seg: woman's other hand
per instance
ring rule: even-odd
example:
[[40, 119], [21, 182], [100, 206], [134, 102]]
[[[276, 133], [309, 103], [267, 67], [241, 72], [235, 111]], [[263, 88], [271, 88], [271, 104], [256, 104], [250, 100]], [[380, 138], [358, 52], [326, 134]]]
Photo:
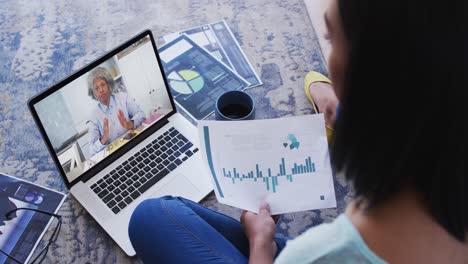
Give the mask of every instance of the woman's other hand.
[[103, 134], [100, 139], [101, 144], [105, 145], [107, 142], [109, 138], [109, 125], [108, 118], [104, 118], [103, 130]]
[[249, 263], [272, 263], [274, 255], [276, 254], [277, 248], [274, 238], [276, 226], [275, 219], [271, 215], [270, 208], [267, 203], [262, 203], [259, 209], [259, 213], [257, 214], [243, 210], [241, 217], [241, 222], [244, 228], [244, 230], [249, 241], [250, 252]]
[[118, 119], [123, 128], [127, 129], [128, 130], [134, 129], [134, 124], [133, 120], [127, 120], [122, 110], [120, 108], [118, 111]]

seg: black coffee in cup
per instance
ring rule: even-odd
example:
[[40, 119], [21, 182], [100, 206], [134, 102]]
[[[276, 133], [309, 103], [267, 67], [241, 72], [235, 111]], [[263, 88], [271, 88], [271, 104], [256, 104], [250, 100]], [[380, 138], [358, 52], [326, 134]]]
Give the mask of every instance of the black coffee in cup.
[[255, 110], [253, 98], [245, 92], [236, 90], [234, 91], [229, 91], [222, 94], [218, 99], [215, 106], [215, 118], [218, 120], [251, 120], [255, 118]]
[[246, 116], [250, 113], [251, 109], [247, 108], [245, 105], [239, 104], [230, 104], [223, 106], [220, 110], [220, 112], [225, 116], [229, 118], [236, 119], [242, 118]]

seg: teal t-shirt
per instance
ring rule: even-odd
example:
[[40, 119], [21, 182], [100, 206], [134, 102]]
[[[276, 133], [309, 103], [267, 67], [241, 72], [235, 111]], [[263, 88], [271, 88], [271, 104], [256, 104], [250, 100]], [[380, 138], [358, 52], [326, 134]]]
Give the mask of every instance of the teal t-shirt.
[[369, 249], [357, 230], [345, 214], [341, 214], [333, 223], [323, 224], [308, 230], [304, 233], [293, 240], [288, 241], [285, 247], [274, 262], [278, 264], [301, 263], [346, 263], [350, 264], [359, 263], [374, 263], [376, 264], [387, 263]]

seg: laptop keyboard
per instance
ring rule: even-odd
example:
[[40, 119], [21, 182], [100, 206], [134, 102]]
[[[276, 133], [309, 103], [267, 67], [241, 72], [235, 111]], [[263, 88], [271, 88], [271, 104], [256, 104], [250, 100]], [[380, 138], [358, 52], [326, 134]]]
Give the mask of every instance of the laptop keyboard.
[[193, 149], [193, 144], [173, 127], [172, 127], [148, 145], [136, 153], [90, 187], [115, 214], [123, 209], [161, 179], [184, 162], [198, 151], [198, 147]]

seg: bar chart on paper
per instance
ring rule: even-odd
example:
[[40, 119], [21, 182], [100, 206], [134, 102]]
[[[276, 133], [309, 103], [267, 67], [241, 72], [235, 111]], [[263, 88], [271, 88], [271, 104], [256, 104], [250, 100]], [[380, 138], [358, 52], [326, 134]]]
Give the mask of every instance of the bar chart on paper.
[[315, 168], [315, 164], [311, 162], [311, 157], [308, 157], [305, 161], [303, 165], [299, 165], [295, 163], [293, 167], [287, 172], [284, 158], [281, 158], [281, 164], [279, 164], [279, 169], [277, 174], [273, 173], [271, 167], [266, 169], [267, 173], [264, 174], [264, 171], [261, 169], [259, 164], [255, 165], [255, 170], [248, 171], [250, 172], [240, 174], [239, 169], [234, 168], [230, 171], [223, 167], [223, 173], [224, 177], [230, 178], [235, 185], [236, 181], [246, 181], [250, 180], [255, 182], [259, 181], [265, 183], [265, 187], [267, 191], [271, 191], [275, 194], [278, 184], [278, 177], [286, 177], [287, 181], [293, 182], [293, 176], [304, 174], [308, 174], [316, 172]]
[[202, 121], [199, 125], [199, 133], [206, 166], [212, 180], [215, 192], [219, 202], [255, 212], [260, 202], [264, 200], [270, 204], [272, 212], [281, 213], [322, 208], [335, 207], [336, 203], [332, 174], [329, 161], [328, 149], [323, 122], [323, 117], [317, 115], [269, 120], [244, 121], [228, 122]]

